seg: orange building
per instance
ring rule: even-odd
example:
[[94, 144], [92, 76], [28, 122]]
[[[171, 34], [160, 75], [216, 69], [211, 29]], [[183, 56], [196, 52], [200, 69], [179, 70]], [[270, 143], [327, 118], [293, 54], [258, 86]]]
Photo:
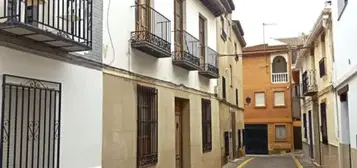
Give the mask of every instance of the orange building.
[[294, 135], [293, 128], [293, 123], [291, 95], [291, 59], [287, 45], [279, 45], [271, 46], [267, 44], [247, 47], [243, 50], [243, 83], [245, 104], [244, 106], [245, 112], [244, 116], [245, 122], [245, 145], [247, 154], [269, 154], [292, 151], [294, 147], [293, 139]]

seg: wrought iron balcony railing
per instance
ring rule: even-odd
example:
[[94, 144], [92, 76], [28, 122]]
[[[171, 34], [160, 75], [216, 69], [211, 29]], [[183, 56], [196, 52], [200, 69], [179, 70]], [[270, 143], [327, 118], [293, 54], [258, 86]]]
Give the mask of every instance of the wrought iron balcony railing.
[[209, 78], [217, 78], [219, 77], [218, 60], [218, 53], [209, 47], [205, 47], [205, 58], [202, 60], [201, 58], [201, 69], [199, 73], [204, 76], [208, 77]]
[[59, 48], [69, 52], [90, 50], [92, 45], [92, 0], [0, 0], [0, 29], [7, 33], [15, 34], [17, 37], [22, 36], [28, 39], [43, 43], [52, 47]]
[[173, 63], [176, 65], [188, 70], [198, 70], [200, 67], [200, 45], [199, 40], [187, 32], [185, 31], [176, 31], [174, 32], [176, 36], [177, 37], [181, 39], [177, 40], [181, 42], [181, 44], [175, 44], [175, 50], [173, 54]]
[[312, 96], [316, 94], [317, 92], [317, 88], [315, 74], [316, 73], [315, 70], [306, 70], [302, 75], [302, 91], [304, 96]]
[[141, 51], [158, 58], [167, 57], [171, 57], [171, 45], [170, 41], [171, 35], [171, 21], [154, 9], [148, 5], [144, 4], [138, 4], [134, 6], [135, 8], [135, 15], [136, 23], [135, 30], [131, 34], [131, 43], [133, 47]]

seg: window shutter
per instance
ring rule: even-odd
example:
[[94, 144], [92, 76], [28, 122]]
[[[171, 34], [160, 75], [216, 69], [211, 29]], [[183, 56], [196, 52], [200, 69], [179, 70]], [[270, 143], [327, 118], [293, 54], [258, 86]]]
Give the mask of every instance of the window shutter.
[[274, 105], [277, 106], [284, 106], [285, 104], [285, 93], [283, 92], [274, 92]]

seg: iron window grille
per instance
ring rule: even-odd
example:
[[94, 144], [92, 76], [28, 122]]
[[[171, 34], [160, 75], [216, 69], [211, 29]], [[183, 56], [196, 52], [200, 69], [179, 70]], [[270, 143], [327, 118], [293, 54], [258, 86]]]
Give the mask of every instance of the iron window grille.
[[3, 75], [2, 94], [1, 135], [2, 143], [0, 143], [0, 153], [1, 168], [29, 167], [60, 168], [60, 145], [61, 111], [61, 84], [59, 83], [9, 75]]
[[202, 114], [202, 136], [203, 152], [208, 152], [212, 150], [212, 138], [211, 121], [211, 101], [209, 100], [203, 99], [201, 100]]
[[138, 119], [137, 120], [138, 127], [137, 138], [138, 136], [137, 143], [137, 163], [138, 167], [143, 167], [156, 164], [158, 161], [158, 102], [158, 92], [156, 88], [153, 88], [137, 85], [137, 114]]
[[[44, 41], [40, 41], [50, 45], [59, 46], [57, 41], [48, 39], [56, 35], [68, 40], [72, 41], [90, 48], [92, 45], [92, 18], [93, 0], [2, 0], [3, 4], [0, 14], [0, 27], [4, 26], [5, 30], [10, 27], [5, 25], [14, 26], [19, 25], [21, 26], [39, 29], [44, 31], [44, 34], [48, 33], [52, 34]], [[33, 33], [23, 35], [30, 38]]]
[[303, 94], [306, 94], [311, 91], [315, 91], [316, 87], [317, 87], [316, 83], [315, 74], [315, 70], [306, 70], [302, 75], [302, 90]]

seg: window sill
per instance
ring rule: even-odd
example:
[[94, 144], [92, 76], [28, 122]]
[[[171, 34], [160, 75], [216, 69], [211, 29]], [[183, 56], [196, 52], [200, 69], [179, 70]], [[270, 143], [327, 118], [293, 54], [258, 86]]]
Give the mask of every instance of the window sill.
[[286, 108], [286, 105], [274, 105], [274, 108]]
[[275, 142], [287, 142], [289, 140], [286, 139], [282, 139], [284, 140], [275, 140]]
[[256, 109], [261, 109], [268, 108], [266, 106], [255, 106]]

